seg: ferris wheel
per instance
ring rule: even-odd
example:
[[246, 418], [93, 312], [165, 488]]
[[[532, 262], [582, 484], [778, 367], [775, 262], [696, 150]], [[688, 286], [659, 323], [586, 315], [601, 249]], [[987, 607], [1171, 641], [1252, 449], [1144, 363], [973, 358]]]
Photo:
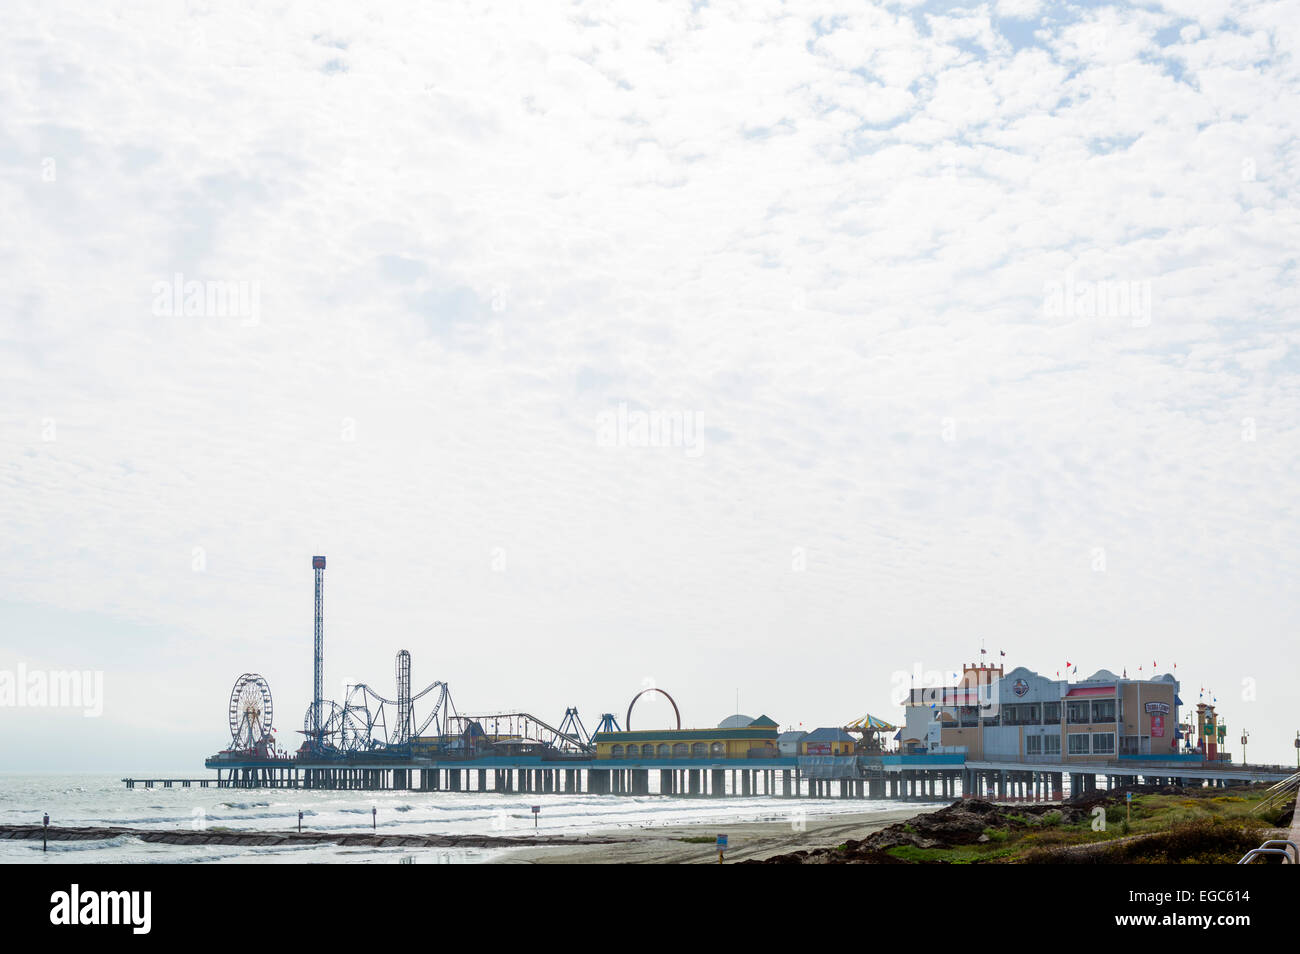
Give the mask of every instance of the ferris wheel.
[[228, 713], [233, 749], [249, 749], [271, 737], [273, 722], [273, 701], [267, 680], [262, 675], [245, 673], [237, 680], [232, 690]]

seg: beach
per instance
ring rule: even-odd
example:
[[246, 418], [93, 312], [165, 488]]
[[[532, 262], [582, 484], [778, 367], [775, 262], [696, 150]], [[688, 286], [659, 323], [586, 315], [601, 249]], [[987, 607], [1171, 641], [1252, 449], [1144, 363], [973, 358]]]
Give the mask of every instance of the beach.
[[[717, 862], [712, 839], [726, 832], [733, 847], [728, 860], [838, 843], [938, 806], [880, 800], [786, 799], [758, 796], [710, 799], [574, 794], [182, 788], [126, 789], [118, 774], [0, 774], [0, 829], [39, 826], [46, 812], [55, 831], [45, 851], [38, 837], [0, 837], [0, 863], [348, 863], [623, 862], [682, 860]], [[617, 842], [604, 851], [582, 852], [596, 838]], [[532, 845], [533, 840], [555, 842], [570, 838], [574, 844]], [[687, 843], [683, 838], [704, 838], [708, 843]], [[99, 829], [77, 836], [72, 829]], [[304, 835], [298, 837], [299, 811]]]
[[813, 848], [835, 847], [851, 839], [861, 839], [876, 831], [943, 806], [934, 804], [911, 804], [904, 807], [875, 812], [810, 815], [797, 820], [716, 822], [597, 831], [591, 834], [616, 839], [611, 843], [528, 847], [505, 852], [492, 859], [495, 864], [718, 864], [715, 837], [723, 833], [729, 838], [724, 863], [752, 860]]

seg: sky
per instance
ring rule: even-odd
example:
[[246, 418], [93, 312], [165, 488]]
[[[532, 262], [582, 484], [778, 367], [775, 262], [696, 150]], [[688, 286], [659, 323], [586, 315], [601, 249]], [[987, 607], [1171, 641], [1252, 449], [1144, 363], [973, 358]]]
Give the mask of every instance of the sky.
[[[804, 728], [901, 713], [890, 698], [903, 673], [951, 673], [984, 657], [1042, 672], [1176, 672], [1185, 702], [1216, 698], [1233, 742], [1247, 728], [1251, 762], [1296, 758], [1300, 391], [1296, 284], [1300, 7], [1298, 2], [1042, 3], [752, 3], [4, 3], [0, 20], [0, 671], [102, 672], [102, 709], [0, 706], [0, 771], [194, 769], [228, 742], [226, 701], [240, 673], [263, 673], [273, 690], [280, 742], [295, 749], [311, 692], [312, 554], [326, 554], [326, 694], [358, 681], [390, 689], [395, 652], [409, 649], [416, 686], [443, 679], [461, 713], [522, 709], [554, 722], [576, 705], [589, 729], [649, 685], [672, 693], [688, 726], [711, 726], [736, 710]], [[647, 697], [636, 722], [664, 724], [667, 703]]]

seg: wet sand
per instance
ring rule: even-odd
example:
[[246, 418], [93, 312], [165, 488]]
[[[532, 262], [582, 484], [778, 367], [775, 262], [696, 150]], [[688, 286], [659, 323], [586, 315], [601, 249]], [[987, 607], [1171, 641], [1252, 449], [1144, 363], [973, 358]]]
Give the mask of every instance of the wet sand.
[[[805, 849], [836, 846], [850, 839], [861, 839], [871, 833], [943, 806], [922, 804], [879, 812], [855, 814], [810, 815], [805, 818], [806, 830], [797, 832], [790, 821], [741, 822], [711, 822], [674, 826], [605, 830], [591, 833], [595, 837], [611, 839], [609, 843], [599, 844], [530, 847], [509, 851], [495, 861], [504, 864], [637, 864], [718, 863], [714, 839], [719, 834], [727, 834], [729, 841], [725, 862], [759, 859]], [[694, 843], [683, 839], [708, 838], [707, 843]]]
[[50, 842], [101, 841], [124, 837], [133, 837], [147, 843], [183, 845], [305, 846], [319, 844], [331, 844], [347, 847], [483, 848], [494, 849], [548, 844], [569, 847], [580, 844], [596, 844], [607, 840], [599, 835], [492, 836], [467, 834], [433, 835], [406, 833], [239, 830], [216, 828], [199, 830], [183, 829], [146, 829], [110, 826], [67, 827], [55, 826], [45, 829], [38, 825], [2, 825], [0, 829], [0, 840], [46, 840]]

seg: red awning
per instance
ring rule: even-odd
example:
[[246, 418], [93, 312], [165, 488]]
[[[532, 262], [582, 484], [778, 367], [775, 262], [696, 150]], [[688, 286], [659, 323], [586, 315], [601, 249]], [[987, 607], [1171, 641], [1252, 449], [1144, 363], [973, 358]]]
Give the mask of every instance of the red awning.
[[1067, 698], [1072, 697], [1103, 696], [1114, 696], [1116, 687], [1112, 685], [1104, 687], [1078, 687], [1072, 688], [1066, 693]]

